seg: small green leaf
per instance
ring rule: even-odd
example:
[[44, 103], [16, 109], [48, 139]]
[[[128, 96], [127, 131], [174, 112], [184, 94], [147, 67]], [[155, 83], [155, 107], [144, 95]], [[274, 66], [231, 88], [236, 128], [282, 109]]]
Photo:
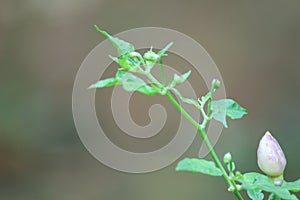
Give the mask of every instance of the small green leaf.
[[293, 192], [300, 192], [300, 179], [297, 180], [293, 182], [283, 182], [283, 183], [282, 187], [287, 189]]
[[264, 199], [264, 195], [261, 190], [257, 189], [252, 189], [254, 190], [247, 190], [247, 193], [249, 197], [253, 200], [262, 200]]
[[171, 89], [180, 100], [185, 103], [193, 105], [197, 108], [199, 109], [200, 107], [199, 102], [194, 99], [186, 98], [181, 95], [181, 94], [177, 89], [173, 88]]
[[239, 178], [237, 180], [242, 183], [253, 183], [258, 179], [262, 180], [266, 182], [268, 182], [272, 180], [268, 177], [262, 174], [255, 172], [248, 172], [250, 173], [246, 173], [241, 176], [239, 174]]
[[108, 78], [106, 79], [101, 80], [96, 83], [89, 86], [88, 89], [100, 88], [113, 86], [121, 83], [120, 82], [118, 79], [114, 78]]
[[273, 193], [283, 199], [289, 200], [293, 200], [294, 198], [287, 189], [279, 187], [280, 186], [270, 185], [262, 184], [258, 182], [256, 183], [257, 187], [258, 188], [264, 191], [268, 192]]
[[226, 115], [232, 119], [239, 119], [243, 117], [243, 115], [247, 114], [248, 112], [245, 108], [241, 107], [238, 103], [231, 99], [227, 99], [226, 102]]
[[298, 197], [293, 194], [290, 196], [290, 200], [299, 200]]
[[110, 35], [110, 34], [105, 31], [100, 29], [97, 25], [94, 25], [95, 29], [102, 34], [111, 41], [113, 45], [117, 50], [118, 52], [118, 56], [122, 56], [129, 53], [134, 51], [135, 50], [133, 45], [125, 41], [119, 39]]
[[212, 115], [212, 117], [216, 120], [222, 123], [223, 123], [224, 127], [226, 128], [228, 127], [226, 119], [226, 111], [225, 104], [223, 101], [222, 105], [217, 104], [215, 101], [212, 101], [211, 106], [212, 112], [213, 110]]
[[185, 159], [180, 161], [177, 166], [176, 169], [176, 171], [186, 171], [198, 173], [201, 173], [213, 176], [222, 176], [222, 173], [220, 169], [216, 167], [215, 163], [211, 161], [208, 161], [203, 159], [189, 158], [185, 158]]
[[116, 57], [114, 57], [110, 55], [109, 56], [114, 62], [119, 63], [119, 59]]
[[158, 52], [158, 55], [161, 56], [165, 56], [166, 54], [164, 53], [168, 51], [167, 50], [173, 45], [173, 42], [170, 42], [166, 47]]
[[235, 176], [237, 179], [238, 180], [243, 178], [243, 176], [241, 172], [240, 171], [236, 171]]
[[122, 77], [127, 73], [128, 72], [126, 72], [121, 69], [119, 69], [116, 74], [116, 77], [114, 78], [109, 78], [101, 80], [96, 83], [89, 86], [88, 89], [100, 88], [107, 87], [108, 87], [121, 84]]
[[291, 200], [299, 200], [298, 197], [293, 194], [290, 196], [292, 197]]
[[[276, 200], [277, 199], [275, 194], [273, 193], [271, 193], [268, 198], [268, 200]], [[290, 198], [290, 200], [298, 200], [298, 199], [293, 193]]]
[[[271, 193], [268, 199], [269, 200], [276, 200], [279, 199], [275, 197], [277, 196], [273, 193]], [[290, 200], [300, 200], [293, 194], [292, 194]]]
[[212, 117], [216, 120], [222, 122], [225, 128], [229, 127], [227, 125], [226, 116], [227, 116], [232, 119], [238, 119], [244, 117], [242, 116], [248, 113], [246, 109], [240, 106], [238, 103], [231, 99], [220, 99], [222, 100], [212, 101], [211, 108], [213, 112], [212, 113]]
[[190, 69], [189, 71], [180, 76], [176, 74], [174, 74], [172, 79], [169, 85], [170, 88], [172, 88], [177, 85], [181, 84], [190, 76], [191, 72]]
[[276, 194], [272, 193], [270, 194], [269, 195], [268, 200], [274, 200], [275, 199], [275, 195]]
[[139, 88], [146, 85], [146, 83], [140, 78], [136, 76], [131, 73], [127, 73], [122, 76], [122, 84], [125, 90], [130, 92], [135, 91]]
[[134, 91], [138, 91], [145, 94], [149, 95], [153, 95], [156, 94], [156, 90], [149, 86], [140, 78], [131, 73], [126, 73], [122, 75], [122, 79], [121, 80], [123, 87], [126, 91], [132, 92]]

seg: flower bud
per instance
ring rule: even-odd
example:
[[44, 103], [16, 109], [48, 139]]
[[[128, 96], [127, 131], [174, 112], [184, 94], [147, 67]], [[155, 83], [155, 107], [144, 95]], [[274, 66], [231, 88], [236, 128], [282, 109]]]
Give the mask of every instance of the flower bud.
[[[286, 159], [282, 150], [279, 144], [276, 139], [272, 136], [270, 132], [267, 131], [265, 135], [260, 140], [257, 152], [257, 159], [259, 168], [265, 173], [273, 178], [282, 177], [286, 164]], [[278, 181], [277, 179], [277, 184], [279, 184]]]
[[224, 156], [223, 158], [223, 162], [226, 164], [228, 164], [232, 162], [232, 157], [230, 153], [231, 152], [227, 152]]
[[152, 50], [149, 51], [144, 54], [144, 59], [147, 61], [153, 62], [157, 62], [159, 60], [160, 56], [154, 52], [152, 52]]
[[214, 78], [212, 82], [212, 86], [214, 89], [218, 89], [219, 88], [221, 84], [219, 80], [215, 79]]

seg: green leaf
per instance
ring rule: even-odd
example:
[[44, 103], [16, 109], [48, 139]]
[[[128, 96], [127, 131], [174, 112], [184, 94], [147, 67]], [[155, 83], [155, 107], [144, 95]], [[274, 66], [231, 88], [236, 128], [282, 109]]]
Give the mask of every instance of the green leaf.
[[216, 167], [215, 163], [211, 161], [208, 161], [203, 159], [189, 158], [185, 158], [185, 159], [180, 161], [177, 166], [176, 169], [176, 171], [186, 171], [198, 173], [201, 173], [213, 176], [222, 176], [222, 173], [220, 169]]
[[249, 197], [253, 200], [262, 200], [264, 199], [264, 195], [261, 190], [257, 189], [252, 189], [254, 190], [247, 190], [247, 193]]
[[173, 42], [170, 42], [166, 47], [158, 52], [158, 55], [161, 56], [165, 56], [166, 54], [164, 53], [168, 51], [167, 50], [173, 45]]
[[290, 196], [292, 196], [291, 200], [299, 200], [298, 197], [293, 194]]
[[122, 81], [121, 79], [124, 88], [125, 90], [130, 92], [135, 91], [139, 88], [146, 85], [146, 84], [143, 80], [136, 76], [131, 73], [127, 73], [122, 76]]
[[127, 42], [112, 36], [108, 33], [106, 31], [102, 30], [96, 25], [94, 25], [95, 29], [102, 34], [112, 42], [113, 46], [117, 49], [118, 53], [118, 56], [122, 56], [131, 52], [135, 52], [133, 51], [135, 50], [133, 45]]
[[269, 184], [269, 185], [261, 183], [257, 182], [259, 183], [256, 183], [257, 187], [258, 188], [264, 191], [268, 192], [273, 193], [283, 199], [289, 200], [293, 200], [294, 198], [287, 189], [282, 188], [278, 186], [272, 185]]
[[119, 59], [116, 57], [109, 55], [109, 56], [114, 62], [119, 63]]
[[180, 76], [176, 74], [174, 74], [172, 79], [169, 85], [170, 88], [172, 88], [177, 85], [181, 84], [190, 76], [191, 72], [190, 69], [189, 71]]
[[248, 190], [260, 190], [265, 191], [271, 193], [273, 193], [283, 199], [287, 199], [292, 200], [294, 199], [293, 195], [290, 194], [288, 190], [288, 189], [279, 186], [275, 186], [271, 178], [261, 174], [255, 172], [251, 172], [243, 175], [242, 177], [236, 179], [240, 182], [242, 183], [242, 188]]
[[[268, 198], [268, 200], [276, 200], [277, 199], [275, 194], [273, 193], [271, 193]], [[292, 194], [290, 199], [293, 200], [298, 200], [298, 198], [294, 195]]]
[[126, 72], [121, 69], [119, 69], [116, 74], [116, 77], [114, 78], [109, 78], [101, 80], [96, 83], [89, 86], [88, 89], [100, 88], [107, 87], [108, 87], [121, 84], [122, 77], [127, 73], [128, 72]]
[[222, 100], [212, 101], [211, 108], [213, 112], [212, 113], [212, 117], [216, 120], [222, 122], [225, 128], [229, 127], [227, 125], [226, 116], [227, 116], [232, 119], [238, 119], [244, 117], [242, 116], [248, 113], [248, 112], [245, 108], [241, 107], [238, 103], [231, 99], [220, 99]]
[[181, 94], [177, 89], [173, 88], [171, 89], [180, 100], [185, 103], [193, 105], [199, 109], [200, 107], [199, 103], [197, 103], [199, 102], [193, 99], [183, 97]]
[[248, 190], [254, 189], [258, 189], [254, 184], [257, 179], [263, 180], [264, 182], [268, 182], [272, 180], [268, 177], [259, 173], [254, 172], [250, 172], [242, 175], [236, 176], [236, 180], [242, 183], [242, 188]]
[[101, 80], [96, 83], [89, 86], [88, 89], [100, 88], [113, 86], [116, 85], [120, 84], [120, 80], [119, 80], [115, 78], [109, 78]]
[[248, 112], [245, 108], [241, 107], [238, 103], [231, 99], [227, 99], [226, 102], [226, 115], [232, 119], [239, 119], [243, 117], [243, 115], [247, 114]]
[[293, 182], [285, 182], [284, 180], [282, 187], [287, 189], [293, 192], [300, 192], [300, 179], [297, 180]]
[[145, 94], [150, 95], [150, 96], [156, 94], [156, 90], [149, 86], [140, 78], [131, 73], [126, 73], [122, 75], [122, 79], [121, 80], [123, 87], [126, 91], [132, 92], [134, 91], [138, 91]]
[[226, 128], [228, 127], [226, 119], [226, 109], [225, 102], [222, 102], [222, 104], [215, 101], [212, 101], [211, 104], [212, 113], [212, 117], [216, 120], [222, 123], [223, 123], [224, 127]]
[[275, 194], [273, 193], [271, 193], [268, 198], [268, 200], [274, 200], [275, 198]]

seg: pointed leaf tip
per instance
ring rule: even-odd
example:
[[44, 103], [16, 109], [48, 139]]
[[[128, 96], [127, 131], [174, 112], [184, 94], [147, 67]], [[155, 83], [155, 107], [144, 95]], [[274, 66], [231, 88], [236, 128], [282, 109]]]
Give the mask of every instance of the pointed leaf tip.
[[160, 56], [162, 56], [166, 55], [165, 52], [167, 52], [170, 47], [174, 44], [174, 42], [170, 42], [168, 45], [158, 52], [159, 57]]
[[105, 31], [100, 29], [97, 25], [94, 25], [94, 28], [103, 35], [111, 41], [113, 45], [117, 50], [118, 54], [118, 56], [122, 56], [128, 53], [134, 52], [134, 50], [135, 50], [133, 45], [116, 37], [111, 36], [110, 34]]
[[173, 88], [174, 86], [182, 84], [183, 82], [187, 80], [191, 73], [191, 70], [189, 70], [189, 71], [181, 75], [174, 74], [172, 79], [169, 85], [170, 88]]
[[249, 113], [248, 112], [245, 108], [241, 107], [238, 103], [231, 99], [222, 99], [220, 100], [212, 101], [212, 112], [213, 110], [212, 117], [216, 120], [222, 122], [225, 128], [229, 127], [227, 125], [226, 116], [232, 119], [237, 119], [242, 118], [245, 114]]
[[104, 79], [97, 82], [89, 86], [88, 89], [102, 88], [107, 87], [108, 87], [120, 84], [120, 81], [118, 79], [114, 78], [106, 78], [108, 79]]

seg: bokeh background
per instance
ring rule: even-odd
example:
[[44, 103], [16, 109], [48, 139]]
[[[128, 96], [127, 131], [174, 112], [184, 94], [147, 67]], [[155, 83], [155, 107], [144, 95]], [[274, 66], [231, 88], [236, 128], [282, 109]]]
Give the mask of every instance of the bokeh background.
[[[224, 130], [216, 147], [217, 152], [221, 155], [230, 150], [241, 172], [259, 170], [256, 164], [256, 150], [259, 139], [269, 129], [280, 142], [288, 160], [285, 178], [292, 181], [300, 176], [299, 165], [300, 121], [299, 117], [300, 85], [300, 2], [296, 0], [282, 1], [141, 1], [131, 0], [127, 1], [105, 0], [94, 1], [72, 0], [28, 0], [22, 1], [0, 0], [0, 199], [7, 200], [23, 199], [64, 200], [141, 199], [145, 200], [188, 199], [234, 199], [226, 190], [225, 182], [220, 178], [213, 178], [200, 174], [178, 173], [174, 171], [176, 163], [158, 171], [146, 174], [127, 174], [116, 171], [105, 166], [96, 160], [89, 154], [80, 141], [73, 122], [71, 106], [73, 81], [81, 63], [88, 53], [105, 38], [92, 29], [95, 23], [113, 34], [133, 28], [148, 26], [171, 28], [189, 35], [200, 43], [209, 53], [218, 66], [223, 78], [228, 96], [234, 98], [249, 110], [249, 114], [242, 120], [229, 122], [229, 128]], [[105, 102], [109, 99], [110, 89], [97, 92], [97, 110], [101, 123], [106, 125], [107, 130], [117, 130], [109, 121], [109, 114], [103, 111], [107, 106], [101, 99]], [[140, 124], [147, 124], [147, 105], [151, 103], [151, 99], [137, 95], [135, 101], [140, 100], [138, 106], [131, 108], [133, 118]], [[164, 103], [171, 113], [163, 132], [170, 134], [175, 133], [179, 115], [165, 101]], [[181, 157], [197, 156], [197, 144]], [[197, 82], [197, 77], [192, 77], [191, 81]], [[113, 73], [107, 70], [107, 75]]]

